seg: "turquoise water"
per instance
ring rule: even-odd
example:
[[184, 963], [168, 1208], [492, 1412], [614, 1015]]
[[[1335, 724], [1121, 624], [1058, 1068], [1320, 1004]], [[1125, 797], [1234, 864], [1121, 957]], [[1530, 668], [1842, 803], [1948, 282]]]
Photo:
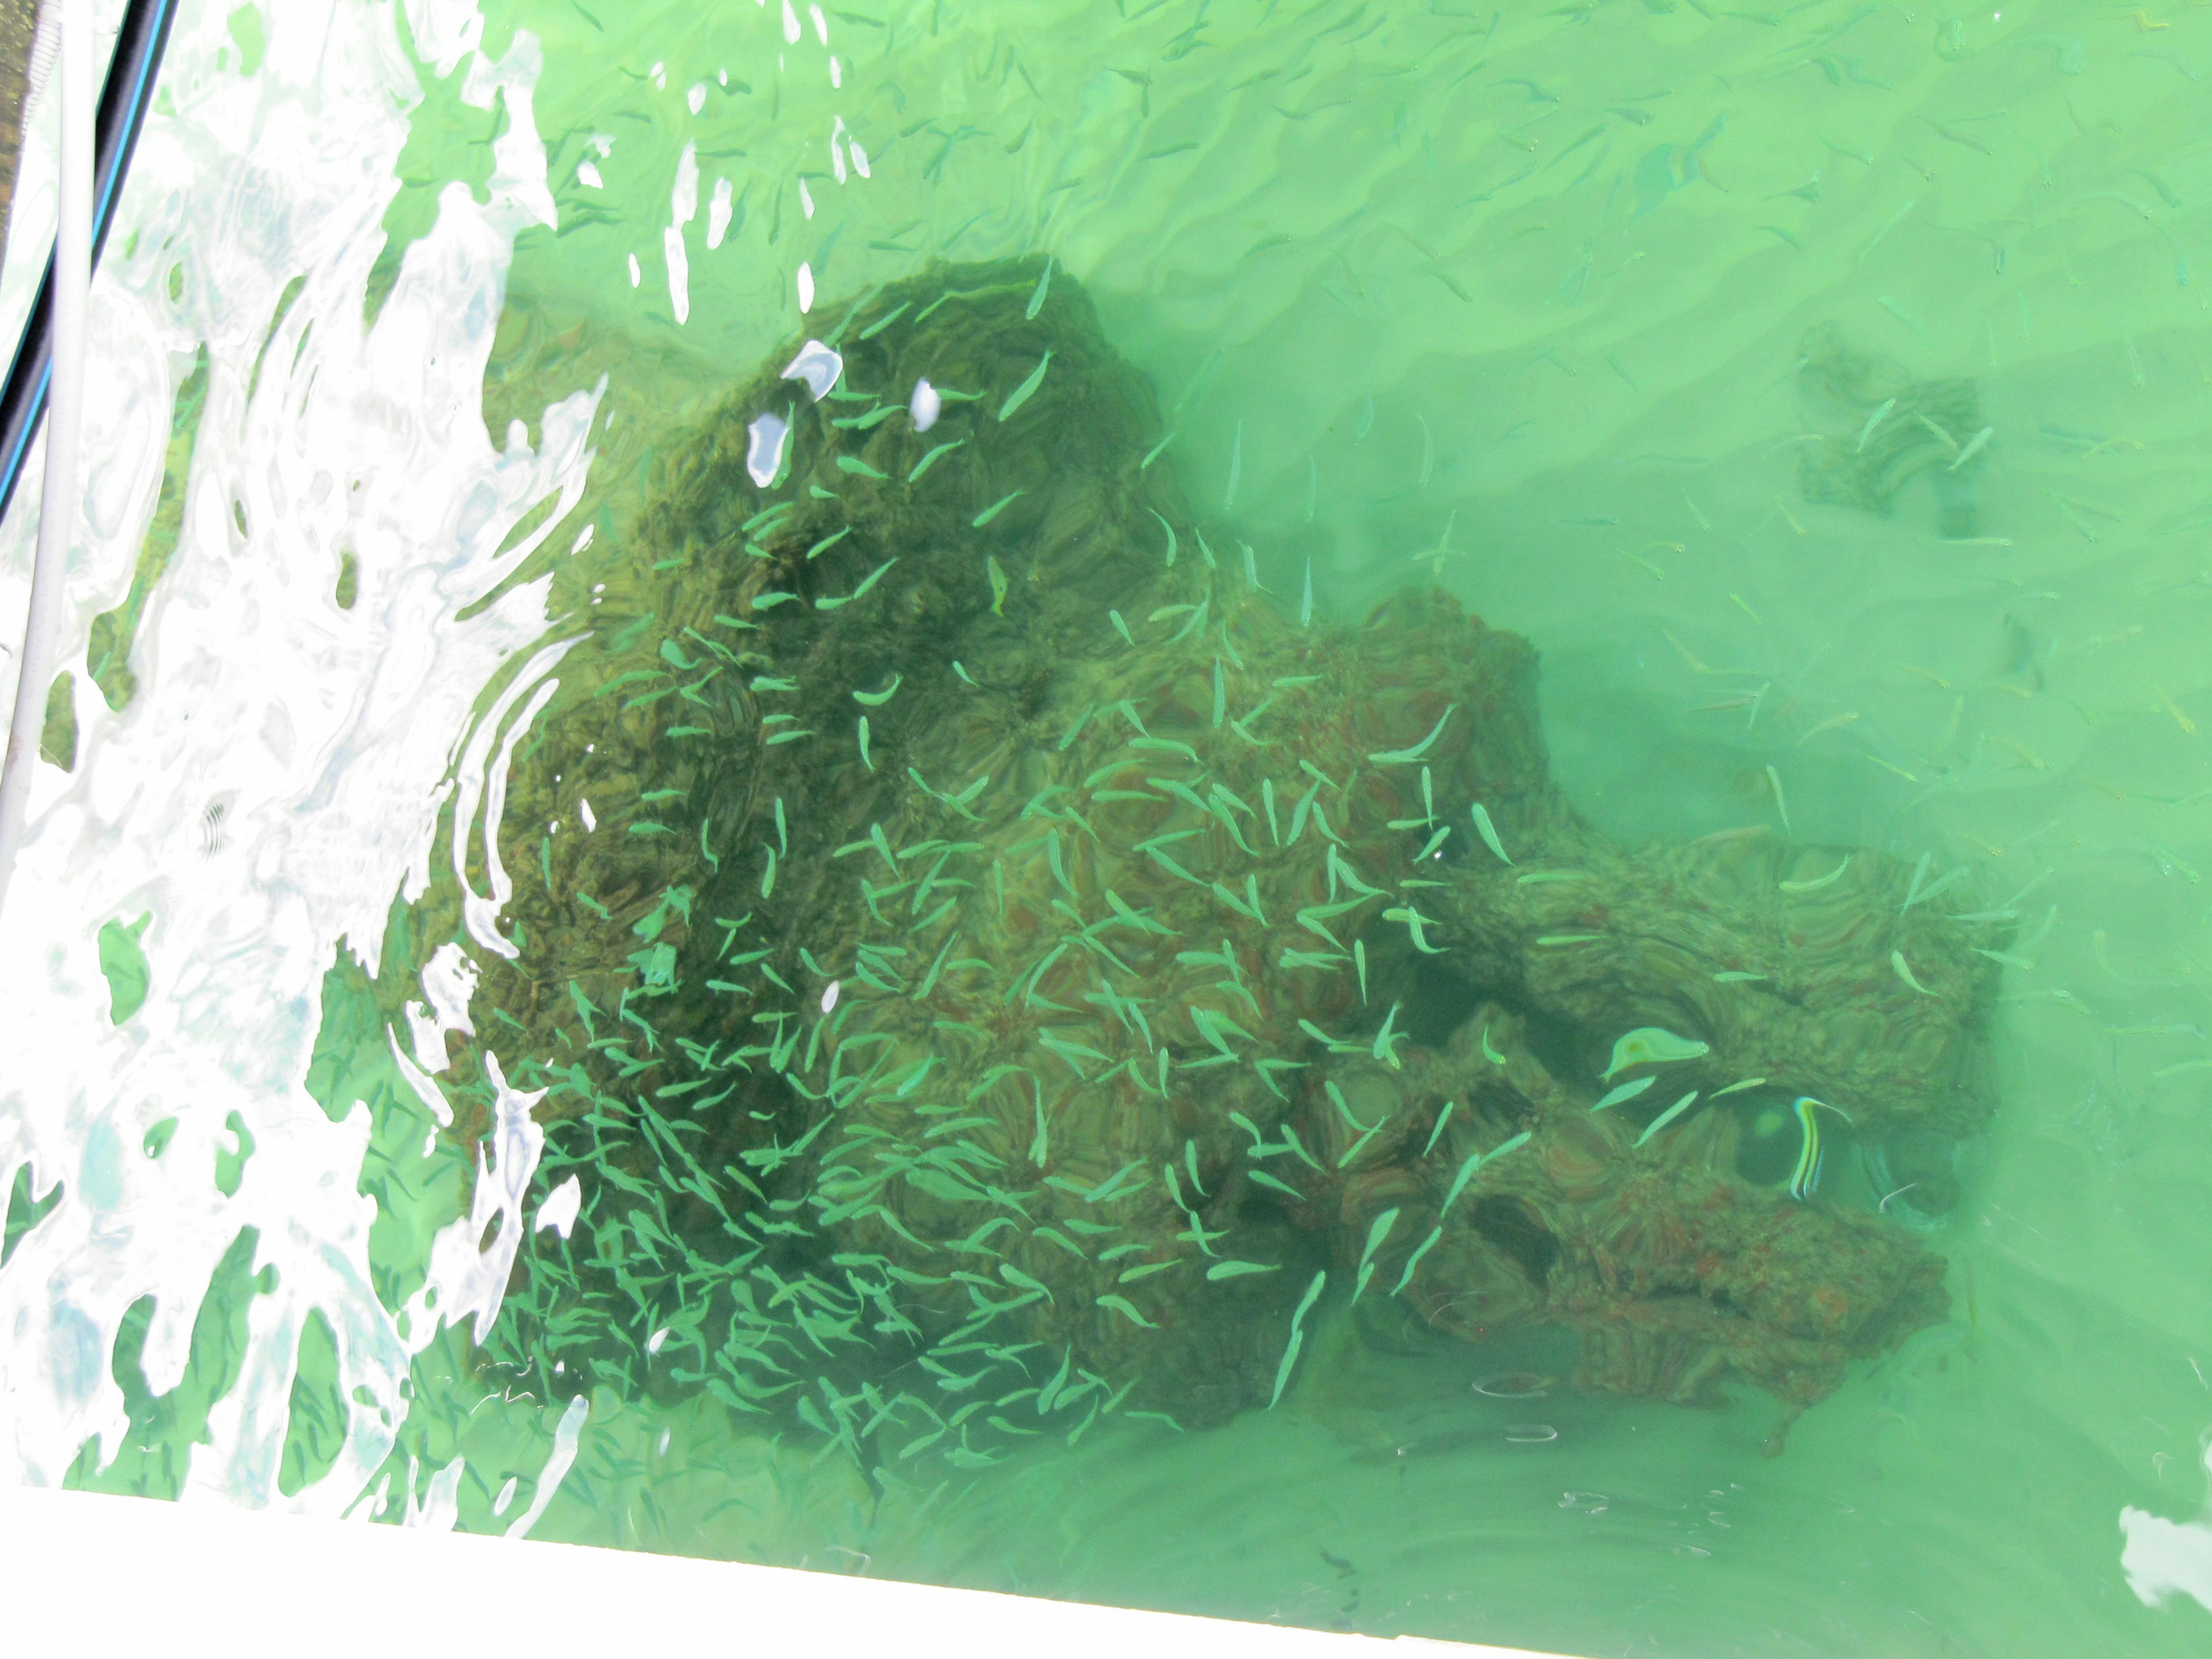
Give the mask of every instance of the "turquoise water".
[[[1346, 3], [787, 7], [188, 8], [104, 271], [74, 659], [76, 766], [45, 775], [5, 999], [27, 1065], [0, 1084], [0, 1170], [26, 1168], [5, 1270], [14, 1440], [24, 1477], [1285, 1621], [1613, 1654], [2187, 1654], [2207, 1642], [2204, 1435], [2212, 1418], [2207, 1183], [2205, 495], [2209, 21], [2193, 9], [1601, 6], [1502, 10]], [[1976, 908], [2016, 912], [1988, 959], [1989, 1123], [1959, 1148], [1954, 1204], [1892, 1206], [1842, 1127], [1804, 1209], [1856, 1214], [1941, 1257], [1948, 1306], [1796, 1415], [1739, 1376], [1709, 1406], [1577, 1385], [1574, 1341], [1544, 1322], [1482, 1346], [1368, 1316], [1418, 1237], [1385, 1231], [1386, 1279], [1349, 1306], [1366, 1231], [1304, 1249], [1244, 1407], [1206, 1427], [1103, 1413], [1086, 1433], [854, 1460], [817, 1407], [738, 1416], [692, 1389], [475, 1370], [460, 1327], [513, 1346], [536, 1252], [568, 1130], [525, 1107], [481, 1165], [471, 1054], [518, 1054], [471, 988], [498, 955], [449, 912], [482, 855], [457, 853], [529, 688], [586, 661], [541, 655], [632, 550], [688, 432], [766, 362], [930, 266], [1046, 256], [1157, 397], [1160, 462], [1236, 581], [1245, 542], [1275, 629], [1354, 623], [1395, 591], [1431, 585], [1533, 646], [1552, 777], [1596, 831], [1636, 848], [1748, 829], [1813, 848], [1797, 878], [1883, 854], [1916, 927]], [[1862, 404], [1822, 398], [1805, 371], [1826, 337], [1890, 364]], [[1833, 480], [1896, 442], [1895, 498], [1838, 499]], [[1296, 1291], [1325, 1261], [1329, 1278], [1268, 1405]], [[1775, 1215], [1797, 1131], [1746, 1121], [1782, 1152], [1754, 1181]], [[29, 544], [20, 506], [0, 549], [14, 616]]]

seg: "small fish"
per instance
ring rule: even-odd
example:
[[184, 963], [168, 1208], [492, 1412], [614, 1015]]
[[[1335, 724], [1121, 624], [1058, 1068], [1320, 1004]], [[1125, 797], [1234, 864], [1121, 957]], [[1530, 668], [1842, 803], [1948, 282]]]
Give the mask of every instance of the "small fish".
[[1173, 525], [1155, 510], [1147, 509], [1163, 526], [1166, 533], [1164, 560], [1165, 568], [1171, 569], [1175, 564], [1178, 550], [1178, 539]]
[[1933, 434], [1954, 455], [1959, 452], [1959, 445], [1944, 428], [1923, 414], [1916, 412], [1913, 417], [1916, 422]]
[[1407, 748], [1395, 750], [1371, 752], [1366, 757], [1370, 763], [1376, 764], [1410, 764], [1419, 762], [1439, 738], [1456, 708], [1455, 703], [1449, 705], [1428, 735], [1418, 744]]
[[1382, 1212], [1370, 1225], [1359, 1261], [1352, 1300], [1357, 1301], [1371, 1278], [1374, 1269], [1373, 1257], [1393, 1228], [1401, 1212], [1395, 1206]]
[[1478, 1151], [1465, 1160], [1455, 1178], [1439, 1213], [1439, 1218], [1449, 1211], [1451, 1206], [1470, 1181], [1482, 1162], [1482, 1154]]
[[1033, 320], [1045, 303], [1054, 268], [1054, 258], [1048, 256], [1040, 280], [1027, 305], [1024, 314], [1025, 320]]
[[[1920, 198], [1917, 197], [1908, 199], [1864, 246], [1858, 254], [1858, 261], [1863, 264], [1887, 235], [1917, 206]], [[1863, 164], [1872, 166], [1871, 159], [1851, 155], [1853, 160], [1862, 160]], [[1840, 154], [1852, 155], [1832, 144]]]
[[1448, 514], [1446, 523], [1435, 547], [1410, 556], [1411, 562], [1430, 562], [1432, 579], [1441, 581], [1443, 561], [1449, 552], [1449, 536], [1455, 522], [1456, 512], [1455, 508]]
[[1801, 881], [1784, 881], [1779, 884], [1781, 890], [1792, 893], [1800, 893], [1818, 890], [1832, 884], [1842, 876], [1851, 862], [1850, 855], [1846, 854], [1841, 863], [1832, 871], [1824, 876]]
[[997, 415], [1000, 422], [1007, 420], [1034, 394], [1042, 382], [1053, 355], [1048, 349], [1036, 370], [1009, 395]]
[[987, 555], [987, 571], [993, 595], [991, 611], [994, 616], [1004, 617], [1003, 605], [1010, 588], [1007, 575], [994, 556]]
[[1303, 1343], [1303, 1321], [1321, 1294], [1328, 1276], [1325, 1270], [1316, 1273], [1291, 1316], [1290, 1338], [1278, 1370], [1269, 1404], [1270, 1410], [1278, 1402], [1291, 1375]]
[[1955, 472], [1973, 459], [1988, 442], [1993, 434], [1993, 428], [1986, 427], [1973, 434], [1945, 471]]
[[1443, 1109], [1438, 1115], [1422, 1154], [1425, 1158], [1432, 1152], [1443, 1130], [1456, 1107], [1456, 1100], [1447, 1102]]
[[1305, 568], [1304, 592], [1300, 614], [1300, 626], [1302, 629], [1310, 627], [1314, 611], [1314, 595], [1311, 558], [1308, 557]]
[[1785, 834], [1792, 834], [1783, 786], [1777, 769], [1770, 763], [1765, 768]]
[[1279, 1271], [1279, 1264], [1263, 1264], [1237, 1260], [1224, 1259], [1208, 1267], [1206, 1276], [1209, 1281], [1218, 1281], [1245, 1275]]
[[1649, 1027], [1632, 1030], [1616, 1041], [1610, 1063], [1600, 1079], [1609, 1083], [1617, 1073], [1632, 1066], [1674, 1063], [1699, 1058], [1711, 1052], [1710, 1045], [1701, 1041], [1682, 1037], [1662, 1028]]
[[1834, 716], [1816, 725], [1797, 740], [1799, 747], [1821, 732], [1856, 722], [1860, 717], [1856, 712], [1850, 712]]
[[1764, 1076], [1746, 1079], [1715, 1091], [1712, 1097], [1716, 1099], [1765, 1085], [1767, 1080]]
[[1815, 1109], [1827, 1109], [1850, 1121], [1848, 1113], [1810, 1097], [1799, 1097], [1794, 1101], [1792, 1109], [1798, 1119], [1802, 1128], [1801, 1149], [1788, 1188], [1791, 1197], [1802, 1202], [1807, 1200], [1818, 1188], [1823, 1159]]
[[1692, 1091], [1680, 1098], [1652, 1121], [1633, 1144], [1638, 1147], [1649, 1141], [1662, 1129], [1680, 1116], [1699, 1098], [1699, 1091]]
[[869, 340], [888, 329], [907, 311], [911, 308], [911, 301], [904, 302], [860, 331], [857, 338], [862, 341]]
[[1889, 411], [1899, 406], [1897, 398], [1889, 398], [1870, 416], [1867, 416], [1867, 426], [1858, 428], [1858, 453], [1867, 453], [1867, 439], [1874, 435], [1874, 429], [1889, 419]]
[[1656, 1076], [1646, 1076], [1613, 1088], [1592, 1105], [1591, 1111], [1599, 1111], [1637, 1097], [1652, 1087], [1656, 1080]]
[[907, 478], [908, 484], [917, 482], [941, 456], [964, 445], [965, 439], [953, 441], [934, 447], [921, 458], [910, 471]]
[[1661, 632], [1666, 636], [1692, 671], [1703, 675], [1712, 676], [1722, 672], [1705, 665], [1668, 630], [1662, 629]]
[[1147, 1329], [1158, 1329], [1158, 1324], [1146, 1318], [1128, 1300], [1117, 1295], [1108, 1294], [1094, 1297], [1097, 1305], [1112, 1310], [1141, 1328]]
[[[807, 562], [811, 562], [822, 553], [840, 542], [852, 533], [853, 527], [849, 525], [830, 535], [818, 540], [809, 547], [804, 556]], [[664, 655], [667, 647], [664, 644]]]
[[1890, 958], [1892, 966], [1901, 981], [1916, 992], [1924, 995], [1936, 995], [1916, 979], [1899, 950], [1893, 950]]
[[896, 557], [874, 569], [847, 596], [825, 596], [816, 600], [817, 610], [830, 611], [861, 599], [871, 590], [892, 565], [898, 562]]
[[1812, 1108], [1819, 1103], [1808, 1097], [1801, 1097], [1792, 1103], [1802, 1128], [1800, 1153], [1787, 1187], [1792, 1199], [1804, 1202], [1817, 1188], [1822, 1163], [1817, 1118]]
[[1425, 1240], [1410, 1255], [1400, 1279], [1390, 1293], [1395, 1296], [1404, 1291], [1411, 1282], [1415, 1271], [1422, 1259], [1443, 1237], [1443, 1228], [1439, 1226], [1433, 1230]]
[[1384, 1024], [1376, 1035], [1372, 1051], [1374, 1057], [1383, 1061], [1394, 1069], [1400, 1069], [1402, 1064], [1395, 1052], [1395, 1044], [1407, 1041], [1406, 1035], [1394, 1032], [1395, 1020], [1401, 1006], [1395, 1001], [1386, 1016]]
[[1917, 904], [1927, 902], [1964, 879], [1969, 872], [1965, 867], [1954, 870], [1925, 886], [1921, 885], [1921, 878], [1930, 860], [1930, 855], [1923, 854], [1915, 872], [1913, 881], [1900, 910], [1900, 915]]
[[1024, 489], [1018, 489], [985, 509], [972, 520], [972, 527], [981, 528], [988, 525], [1016, 499], [1026, 493]]
[[1491, 817], [1484, 805], [1479, 802], [1472, 805], [1472, 817], [1474, 825], [1485, 845], [1504, 864], [1511, 866], [1513, 861], [1504, 849], [1500, 838]]
[[[1249, 1170], [1249, 1178], [1258, 1183], [1282, 1193], [1298, 1202], [1304, 1202], [1304, 1195], [1287, 1183], [1261, 1170]], [[1160, 1053], [1164, 1056], [1166, 1052], [1164, 1048]]]
[[1484, 1158], [1485, 1165], [1498, 1161], [1528, 1143], [1533, 1138], [1533, 1131], [1523, 1130], [1500, 1144]]
[[1924, 344], [1929, 343], [1929, 332], [1924, 322], [1893, 296], [1884, 295], [1878, 297], [1878, 302], [1919, 337]]

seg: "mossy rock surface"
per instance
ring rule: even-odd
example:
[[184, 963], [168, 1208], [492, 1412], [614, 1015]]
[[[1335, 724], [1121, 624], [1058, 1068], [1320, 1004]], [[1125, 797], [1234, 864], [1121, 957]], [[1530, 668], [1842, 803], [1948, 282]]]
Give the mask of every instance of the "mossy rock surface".
[[[793, 341], [659, 456], [643, 506], [551, 574], [557, 625], [543, 654], [499, 688], [458, 769], [441, 880], [406, 918], [412, 961], [456, 940], [478, 968], [474, 1037], [451, 1083], [463, 1136], [482, 1135], [498, 1087], [534, 1091], [548, 1139], [535, 1195], [575, 1178], [582, 1212], [568, 1234], [532, 1230], [489, 1355], [507, 1366], [660, 1392], [707, 1389], [736, 1411], [792, 1415], [866, 1459], [989, 1460], [1010, 1440], [1146, 1408], [1190, 1426], [1273, 1398], [1314, 1297], [1398, 1297], [1437, 1328], [1475, 1338], [1528, 1322], [1579, 1331], [1586, 1385], [1691, 1401], [1733, 1374], [1800, 1403], [1941, 1310], [1940, 1261], [1890, 1223], [1746, 1181], [1729, 1162], [1741, 1114], [1711, 1107], [1647, 1137], [1653, 1102], [1593, 1114], [1610, 1044], [1629, 1027], [1662, 1024], [1702, 1044], [1680, 1086], [1717, 1098], [1736, 1085], [1835, 1101], [1837, 1146], [1911, 1130], [1948, 1146], [1988, 1115], [1972, 1062], [1994, 936], [1900, 900], [1905, 872], [1879, 854], [1751, 841], [1623, 849], [1581, 823], [1547, 777], [1530, 648], [1435, 592], [1403, 594], [1358, 626], [1293, 624], [1257, 586], [1235, 527], [1194, 514], [1164, 459], [1151, 389], [1111, 349], [1080, 283], [1036, 260], [932, 270], [835, 308], [823, 342]], [[825, 344], [839, 359], [824, 396], [786, 368]], [[926, 380], [942, 401], [925, 431], [913, 394]]]

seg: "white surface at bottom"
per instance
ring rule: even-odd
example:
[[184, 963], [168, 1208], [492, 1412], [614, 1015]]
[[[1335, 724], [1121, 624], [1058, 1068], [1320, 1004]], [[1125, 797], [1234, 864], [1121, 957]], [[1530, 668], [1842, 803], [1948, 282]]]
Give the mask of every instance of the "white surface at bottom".
[[428, 1638], [434, 1653], [659, 1652], [730, 1653], [1030, 1655], [1273, 1659], [1434, 1650], [1483, 1659], [1542, 1659], [1505, 1649], [1346, 1635], [643, 1553], [264, 1515], [227, 1508], [0, 1486], [0, 1595], [13, 1652], [84, 1656], [162, 1654], [391, 1656]]

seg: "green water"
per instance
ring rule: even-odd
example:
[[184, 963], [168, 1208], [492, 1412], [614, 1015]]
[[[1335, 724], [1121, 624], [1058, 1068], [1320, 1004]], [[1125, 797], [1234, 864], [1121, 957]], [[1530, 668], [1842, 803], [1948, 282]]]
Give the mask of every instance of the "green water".
[[[772, 7], [562, 4], [487, 7], [486, 57], [529, 30], [544, 53], [532, 110], [560, 222], [517, 238], [483, 400], [491, 432], [608, 376], [587, 518], [610, 528], [650, 489], [653, 449], [787, 339], [832, 328], [853, 297], [945, 261], [1048, 256], [1091, 296], [1108, 340], [1157, 389], [1168, 463], [1204, 522], [1233, 526], [1286, 614], [1309, 577], [1322, 617], [1353, 620], [1395, 589], [1431, 582], [1536, 648], [1551, 769], [1580, 812], [1624, 842], [1686, 839], [1753, 824], [1945, 872], [2021, 915], [1989, 1022], [1997, 1109], [1963, 1155], [1960, 1200], [1919, 1239], [1944, 1257], [1950, 1310], [1796, 1418], [1741, 1382], [1710, 1408], [1574, 1389], [1548, 1337], [1378, 1343], [1331, 1297], [1283, 1397], [1203, 1430], [1108, 1418], [1078, 1443], [1018, 1443], [994, 1467], [866, 1471], [796, 1419], [736, 1419], [707, 1398], [594, 1389], [576, 1460], [532, 1534], [1327, 1627], [1513, 1643], [1578, 1654], [2022, 1656], [2203, 1652], [2212, 1615], [2185, 1597], [2147, 1607], [2121, 1571], [2123, 1509], [2186, 1520], [2207, 1501], [2199, 1438], [2212, 1422], [2205, 868], [2212, 865], [2206, 484], [2212, 142], [2201, 131], [2212, 15], [2065, 3], [1952, 14], [1845, 2], [1730, 9], [1665, 0], [1503, 11], [1359, 0], [885, 5], [787, 13]], [[343, 967], [328, 982], [311, 1088], [333, 1115], [369, 1101], [378, 1297], [394, 1311], [422, 1285], [430, 1234], [459, 1212], [471, 1152], [447, 1143], [392, 1068], [377, 994]], [[545, 1462], [557, 1408], [487, 1396], [450, 1333], [422, 1354], [387, 1473], [390, 1519], [464, 1458], [451, 1498], [464, 1528], [502, 1530]], [[1855, 463], [1871, 436], [1809, 400], [1800, 369], [1814, 329], [1897, 364], [1899, 383], [1971, 382], [1969, 401], [1921, 404], [1944, 452], [1887, 501], [1825, 499], [1805, 455]], [[426, 64], [371, 307], [454, 180], [481, 193], [507, 123]], [[335, 1457], [335, 1358], [301, 1362], [285, 1464], [295, 1489]], [[685, 146], [698, 167], [684, 322], [676, 321], [661, 239]], [[1519, 1370], [1553, 1379], [1540, 1397], [1502, 1399], [1471, 1385]], [[702, 239], [719, 179], [732, 208], [719, 248]], [[830, 161], [833, 130], [865, 147], [866, 178]]]

